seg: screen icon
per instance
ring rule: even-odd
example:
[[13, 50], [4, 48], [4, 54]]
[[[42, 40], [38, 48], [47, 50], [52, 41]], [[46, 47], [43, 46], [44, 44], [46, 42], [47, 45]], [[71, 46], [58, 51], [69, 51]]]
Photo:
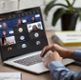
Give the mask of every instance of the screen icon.
[[35, 33], [34, 36], [37, 37], [40, 35], [37, 33]]
[[11, 51], [12, 49], [12, 47], [8, 47], [8, 51]]
[[41, 24], [39, 22], [38, 24], [38, 28], [41, 28]]
[[26, 38], [24, 36], [20, 36], [20, 40], [24, 40]]
[[40, 45], [40, 41], [36, 41], [36, 45]]
[[20, 33], [23, 32], [23, 28], [19, 28], [18, 30]]
[[26, 44], [22, 44], [22, 48], [26, 48], [28, 46]]

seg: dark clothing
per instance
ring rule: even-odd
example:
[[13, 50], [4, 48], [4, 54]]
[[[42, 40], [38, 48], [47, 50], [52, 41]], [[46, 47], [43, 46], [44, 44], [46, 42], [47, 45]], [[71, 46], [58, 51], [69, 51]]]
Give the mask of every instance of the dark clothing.
[[9, 27], [2, 27], [2, 30], [7, 29], [9, 29]]
[[2, 37], [2, 46], [5, 46], [6, 40], [5, 38], [9, 36], [6, 34], [7, 35], [2, 35], [1, 39]]
[[32, 20], [31, 23], [37, 22], [37, 20]]
[[17, 27], [23, 26], [25, 24], [21, 23], [23, 24], [17, 24]]
[[32, 30], [31, 32], [41, 31], [39, 30], [41, 29], [36, 29], [38, 30]]

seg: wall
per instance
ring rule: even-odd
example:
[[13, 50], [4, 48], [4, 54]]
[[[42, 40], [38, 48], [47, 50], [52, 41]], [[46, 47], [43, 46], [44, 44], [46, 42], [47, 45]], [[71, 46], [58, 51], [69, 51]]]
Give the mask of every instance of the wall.
[[[28, 8], [30, 7], [40, 6], [42, 10], [43, 18], [44, 19], [45, 27], [48, 31], [50, 28], [51, 30], [57, 30], [60, 31], [61, 30], [61, 23], [60, 23], [60, 18], [56, 26], [54, 27], [51, 26], [51, 20], [52, 20], [52, 16], [54, 11], [58, 8], [59, 6], [52, 9], [51, 10], [47, 18], [47, 21], [45, 21], [44, 8], [45, 8], [45, 6], [49, 3], [50, 0], [0, 0], [0, 13], [7, 12], [7, 11], [14, 11], [14, 10], [17, 10], [19, 8], [19, 9]], [[80, 3], [81, 3], [81, 0], [76, 0], [76, 2], [75, 5], [74, 5], [75, 7], [81, 7], [81, 4]], [[77, 25], [76, 25], [76, 30], [80, 30], [80, 27], [81, 27], [81, 22], [78, 20]], [[63, 3], [66, 4], [65, 0], [57, 0], [57, 2]], [[73, 0], [70, 0], [72, 2]], [[20, 2], [18, 3], [18, 1]], [[18, 5], [18, 4], [20, 4]]]

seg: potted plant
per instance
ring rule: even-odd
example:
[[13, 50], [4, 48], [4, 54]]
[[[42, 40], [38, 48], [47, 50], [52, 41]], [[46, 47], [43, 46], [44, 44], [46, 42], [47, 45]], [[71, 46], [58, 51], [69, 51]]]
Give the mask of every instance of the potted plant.
[[47, 17], [49, 12], [53, 7], [57, 6], [61, 6], [61, 8], [59, 8], [54, 12], [52, 20], [52, 26], [55, 26], [59, 18], [61, 18], [61, 22], [62, 30], [75, 30], [76, 23], [77, 21], [78, 16], [79, 17], [81, 21], [81, 8], [78, 8], [74, 7], [74, 4], [76, 0], [73, 0], [73, 2], [71, 4], [69, 0], [65, 0], [67, 4], [67, 5], [59, 3], [56, 3], [57, 0], [52, 0], [51, 2], [46, 5], [44, 12]]

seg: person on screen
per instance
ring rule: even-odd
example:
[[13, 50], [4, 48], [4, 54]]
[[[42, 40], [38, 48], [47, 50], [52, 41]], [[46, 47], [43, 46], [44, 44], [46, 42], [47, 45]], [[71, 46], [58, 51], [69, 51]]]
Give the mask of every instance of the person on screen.
[[8, 41], [7, 46], [11, 45], [10, 41], [9, 43]]
[[41, 30], [39, 29], [38, 29], [36, 25], [33, 25], [33, 28], [31, 32], [35, 32]]
[[23, 26], [24, 25], [21, 19], [19, 19], [18, 22], [17, 26], [20, 27], [18, 26]]
[[6, 26], [8, 25], [4, 22], [2, 25], [2, 29], [7, 29], [10, 28]]
[[34, 17], [31, 18], [31, 23], [37, 22], [37, 19], [36, 21]]
[[13, 49], [10, 47], [8, 47], [8, 51], [11, 51]]
[[8, 36], [4, 30], [3, 33], [3, 34], [1, 38], [2, 38], [2, 46], [6, 46], [7, 45], [6, 40], [5, 38], [8, 37]]

